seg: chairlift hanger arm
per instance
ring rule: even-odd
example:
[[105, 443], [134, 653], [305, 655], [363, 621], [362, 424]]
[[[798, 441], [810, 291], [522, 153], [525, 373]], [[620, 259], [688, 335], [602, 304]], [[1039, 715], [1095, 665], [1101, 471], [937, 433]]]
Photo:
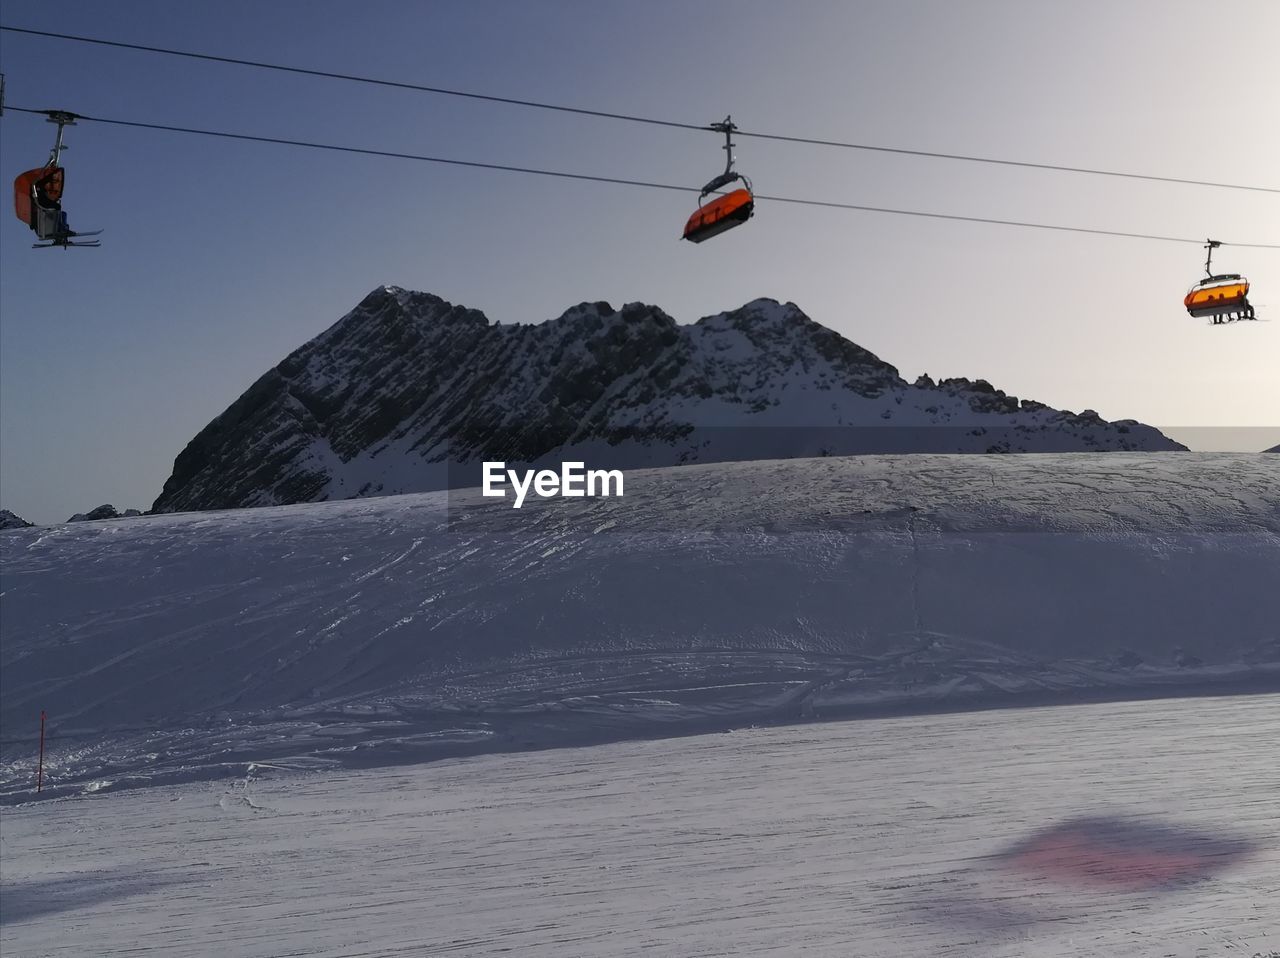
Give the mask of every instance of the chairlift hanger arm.
[[729, 174], [732, 170], [735, 159], [733, 151], [734, 145], [731, 138], [732, 132], [738, 129], [731, 119], [731, 115], [727, 115], [725, 120], [710, 125], [710, 129], [724, 133], [726, 141], [722, 148], [726, 151], [726, 164], [724, 174]]
[[1207, 250], [1207, 255], [1205, 267], [1207, 277], [1212, 278], [1211, 261], [1213, 250], [1221, 246], [1221, 242], [1210, 239], [1206, 239], [1205, 249]]
[[726, 160], [724, 172], [707, 183], [703, 188], [700, 195], [700, 200], [730, 183], [741, 180], [745, 181], [745, 177], [733, 171], [735, 160], [732, 133], [739, 128], [732, 122], [731, 115], [727, 115], [724, 121], [719, 121], [709, 125], [708, 129], [725, 134], [725, 143], [722, 148], [726, 153]]

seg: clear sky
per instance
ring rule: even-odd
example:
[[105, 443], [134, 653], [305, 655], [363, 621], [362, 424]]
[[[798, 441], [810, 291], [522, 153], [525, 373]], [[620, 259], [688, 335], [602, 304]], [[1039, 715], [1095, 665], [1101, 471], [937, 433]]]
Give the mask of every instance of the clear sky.
[[[760, 203], [750, 224], [698, 247], [677, 240], [693, 196], [84, 124], [68, 131], [66, 206], [73, 228], [106, 228], [101, 250], [38, 250], [10, 212], [0, 233], [0, 504], [34, 521], [58, 521], [104, 502], [147, 509], [186, 442], [260, 375], [383, 283], [430, 291], [504, 322], [540, 322], [583, 300], [653, 302], [684, 323], [764, 295], [788, 301], [899, 367], [905, 375], [982, 377], [1018, 396], [1167, 427], [1234, 428], [1186, 434], [1195, 445], [1255, 449], [1280, 441], [1280, 250], [1222, 250], [1215, 266], [1249, 275], [1263, 321], [1215, 328], [1186, 316], [1180, 300], [1204, 261], [1199, 247]], [[1271, 0], [1089, 0], [1064, 4], [995, 0], [546, 2], [70, 2], [4, 6], [3, 23], [705, 124], [731, 112], [743, 129], [1280, 187], [1280, 4]], [[699, 186], [723, 165], [715, 136], [4, 34], [0, 43], [8, 104]], [[1280, 243], [1280, 195], [1091, 177], [741, 139], [738, 164], [761, 193], [1241, 242]], [[9, 111], [0, 121], [0, 166], [7, 180], [46, 159], [54, 127]]]

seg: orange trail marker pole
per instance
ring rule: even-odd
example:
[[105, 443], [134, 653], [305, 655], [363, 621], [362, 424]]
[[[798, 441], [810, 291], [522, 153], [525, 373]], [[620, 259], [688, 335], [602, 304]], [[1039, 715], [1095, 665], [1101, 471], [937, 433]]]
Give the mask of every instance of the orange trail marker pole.
[[42, 709], [40, 717], [40, 730], [39, 757], [37, 777], [37, 794], [42, 790], [43, 770], [43, 763], [45, 732], [46, 713]]

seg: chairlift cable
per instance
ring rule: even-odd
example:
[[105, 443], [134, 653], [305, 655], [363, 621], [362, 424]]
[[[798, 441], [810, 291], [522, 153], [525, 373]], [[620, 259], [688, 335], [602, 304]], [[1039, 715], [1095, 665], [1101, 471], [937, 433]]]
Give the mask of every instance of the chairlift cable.
[[[261, 61], [62, 33], [0, 25], [0, 31], [63, 41], [82, 43], [343, 81], [593, 117], [702, 132], [713, 130], [714, 126], [690, 123], [613, 111], [597, 110], [565, 105], [343, 73], [283, 65]], [[748, 130], [736, 130], [739, 136], [789, 143], [1048, 171], [1225, 189], [1272, 193], [1280, 193], [1280, 187], [1270, 187], [1028, 161], [913, 149]]]
[[[701, 188], [624, 178], [459, 159], [267, 136], [83, 115], [77, 114], [76, 120], [117, 126], [346, 153], [566, 179], [698, 194]], [[1006, 226], [1177, 243], [1204, 244], [1202, 239], [1014, 220], [893, 208], [755, 193], [756, 199], [768, 202]], [[1280, 244], [1252, 243], [1232, 243], [1223, 241], [1221, 245], [1247, 248], [1280, 249]], [[47, 116], [51, 111], [8, 106], [14, 112]]]

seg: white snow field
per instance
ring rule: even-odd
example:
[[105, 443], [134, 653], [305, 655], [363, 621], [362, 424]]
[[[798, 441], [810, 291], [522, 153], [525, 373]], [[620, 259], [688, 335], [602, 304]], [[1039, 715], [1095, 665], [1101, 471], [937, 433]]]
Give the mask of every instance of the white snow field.
[[[657, 956], [790, 956], [879, 958], [1248, 958], [1280, 954], [1280, 695], [1254, 695], [1107, 703], [844, 721], [461, 759], [394, 768], [312, 772], [218, 784], [196, 782], [29, 804], [3, 810], [0, 950], [6, 958], [165, 956], [364, 958], [515, 955], [527, 958]], [[1093, 841], [1063, 842], [1073, 831]], [[1060, 839], [1046, 854], [1046, 834]]]
[[40, 711], [49, 714], [44, 797], [247, 774], [250, 764], [296, 769], [371, 767], [437, 758], [839, 717], [1107, 698], [1280, 690], [1280, 464], [1261, 454], [1109, 453], [1007, 456], [883, 456], [714, 464], [630, 472], [623, 498], [531, 500], [521, 509], [470, 490], [215, 513], [175, 514], [14, 530], [3, 533], [0, 656], [0, 803], [32, 798]]

